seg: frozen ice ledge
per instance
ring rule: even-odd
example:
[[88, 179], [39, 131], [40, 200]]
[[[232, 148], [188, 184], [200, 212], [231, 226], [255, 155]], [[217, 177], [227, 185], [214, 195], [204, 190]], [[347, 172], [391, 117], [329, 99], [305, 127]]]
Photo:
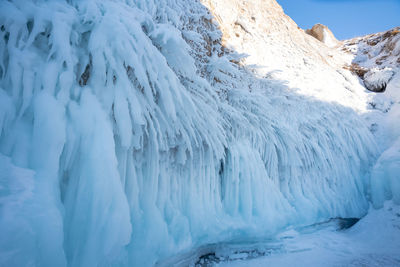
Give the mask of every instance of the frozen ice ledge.
[[226, 53], [220, 43], [221, 35], [206, 8], [198, 1], [0, 1], [0, 266], [151, 266], [172, 255], [199, 247], [240, 238], [268, 238], [287, 226], [309, 224], [337, 217], [361, 217], [367, 212], [371, 190], [369, 172], [377, 156], [375, 143], [368, 129], [355, 112], [338, 104], [324, 102], [294, 94], [282, 83], [256, 77], [231, 61], [234, 52]]

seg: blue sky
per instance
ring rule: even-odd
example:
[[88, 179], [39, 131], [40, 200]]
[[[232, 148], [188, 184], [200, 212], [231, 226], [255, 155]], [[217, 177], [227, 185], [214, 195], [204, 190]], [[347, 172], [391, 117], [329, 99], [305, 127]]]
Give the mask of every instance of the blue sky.
[[328, 26], [338, 39], [347, 39], [349, 38], [387, 30], [396, 26], [400, 26], [400, 0], [277, 0], [280, 5], [284, 8], [286, 14], [290, 16], [301, 28], [305, 29], [310, 28], [317, 23], [321, 23]]

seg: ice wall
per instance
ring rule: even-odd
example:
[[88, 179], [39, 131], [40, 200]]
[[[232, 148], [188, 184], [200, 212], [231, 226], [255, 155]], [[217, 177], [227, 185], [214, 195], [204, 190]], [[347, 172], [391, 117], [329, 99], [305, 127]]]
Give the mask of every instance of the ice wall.
[[167, 257], [204, 244], [246, 238], [269, 236], [289, 224], [306, 224], [333, 217], [358, 217], [367, 211], [368, 171], [375, 154], [375, 146], [368, 130], [354, 112], [337, 104], [323, 102], [295, 95], [281, 82], [254, 77], [251, 73], [230, 62], [235, 52], [226, 52], [220, 44], [221, 35], [206, 8], [196, 1], [4, 1], [0, 2], [0, 241], [0, 265], [73, 266], [150, 266]]

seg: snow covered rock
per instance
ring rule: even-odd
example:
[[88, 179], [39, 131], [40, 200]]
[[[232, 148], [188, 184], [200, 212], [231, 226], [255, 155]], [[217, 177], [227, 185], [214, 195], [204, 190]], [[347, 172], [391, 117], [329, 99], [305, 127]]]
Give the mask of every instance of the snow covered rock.
[[377, 68], [373, 68], [366, 73], [364, 74], [363, 79], [364, 84], [367, 89], [374, 92], [384, 92], [386, 89], [387, 84], [389, 83], [392, 78], [394, 74], [393, 70], [390, 68], [379, 69]]
[[350, 53], [354, 55], [352, 59], [353, 63], [358, 64], [363, 67], [371, 69], [376, 67], [382, 69], [386, 67], [396, 68], [396, 67], [400, 66], [400, 27], [397, 27], [385, 32], [377, 33], [351, 39], [343, 42], [342, 50]]
[[322, 24], [319, 23], [314, 25], [311, 29], [307, 29], [306, 32], [308, 34], [327, 45], [329, 47], [334, 47], [338, 45], [339, 45], [339, 41], [336, 39], [334, 35], [328, 27]]
[[373, 203], [377, 207], [382, 207], [385, 200], [392, 199], [398, 203], [399, 199], [400, 189], [398, 184], [400, 180], [399, 158], [400, 122], [400, 28], [398, 27], [388, 31], [355, 38], [344, 41], [342, 49], [350, 54], [348, 65], [356, 66], [351, 69], [356, 71], [366, 88], [371, 91], [368, 96], [368, 101], [370, 109], [364, 116], [368, 122], [382, 153], [372, 171], [371, 182], [371, 189]]

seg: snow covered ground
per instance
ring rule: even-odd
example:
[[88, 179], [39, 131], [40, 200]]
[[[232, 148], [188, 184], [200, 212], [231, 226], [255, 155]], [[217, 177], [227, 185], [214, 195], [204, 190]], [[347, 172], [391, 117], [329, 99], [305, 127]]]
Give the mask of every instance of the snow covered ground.
[[[274, 266], [278, 267], [305, 266], [321, 267], [336, 266], [400, 266], [400, 207], [390, 202], [386, 202], [384, 207], [378, 210], [371, 208], [366, 216], [349, 229], [338, 230], [337, 225], [332, 222], [296, 230], [293, 229], [281, 234], [276, 241], [272, 242], [270, 246], [276, 249], [271, 249], [269, 255], [252, 259], [243, 260], [243, 258], [251, 257], [251, 253], [241, 252], [241, 255], [234, 250], [231, 254], [222, 251], [218, 256], [227, 260], [217, 263], [211, 263], [210, 266], [228, 267], [237, 267], [248, 266], [257, 267]], [[266, 243], [264, 249], [268, 248], [268, 243]], [[259, 248], [264, 247], [259, 244]], [[235, 257], [240, 259], [234, 260]]]

